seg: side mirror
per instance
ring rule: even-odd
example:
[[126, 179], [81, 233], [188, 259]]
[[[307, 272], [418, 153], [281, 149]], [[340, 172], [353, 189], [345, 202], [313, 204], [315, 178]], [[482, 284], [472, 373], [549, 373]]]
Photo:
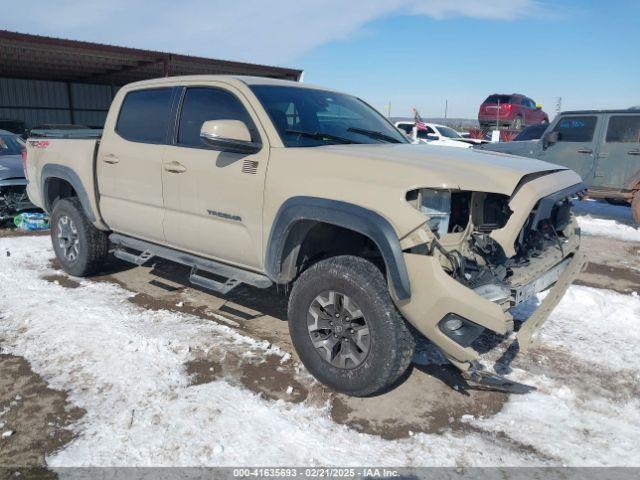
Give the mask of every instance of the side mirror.
[[551, 131], [553, 132], [548, 132], [544, 134], [542, 138], [543, 140], [543, 149], [545, 149], [554, 144], [558, 142], [559, 138], [559, 133], [556, 131]]
[[248, 128], [244, 122], [237, 120], [211, 120], [203, 123], [200, 133], [200, 137], [203, 143], [215, 149], [223, 151], [239, 153], [250, 154], [258, 152], [262, 147], [261, 143], [251, 141], [251, 135]]
[[426, 137], [427, 140], [432, 140], [430, 141], [439, 140], [439, 137], [436, 135], [428, 134]]

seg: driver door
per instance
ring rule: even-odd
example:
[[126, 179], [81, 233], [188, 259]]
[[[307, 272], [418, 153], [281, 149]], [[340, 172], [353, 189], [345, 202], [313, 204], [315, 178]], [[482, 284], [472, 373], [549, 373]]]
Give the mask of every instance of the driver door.
[[560, 118], [557, 122], [552, 131], [558, 133], [558, 141], [542, 150], [539, 158], [548, 162], [568, 167], [578, 173], [587, 184], [591, 185], [595, 174], [596, 159], [598, 144], [598, 132], [601, 125], [597, 115], [568, 115]]
[[[246, 267], [262, 268], [262, 217], [263, 193], [269, 150], [266, 135], [258, 130], [250, 112], [250, 107], [240, 94], [221, 86], [187, 86], [182, 90], [179, 111], [179, 116], [173, 141], [166, 148], [162, 164], [162, 179], [165, 211], [164, 230], [167, 243], [176, 249]], [[201, 141], [200, 134], [202, 123], [211, 120], [240, 120], [246, 124], [254, 141], [263, 141], [262, 149], [254, 154], [224, 152], [208, 146]]]

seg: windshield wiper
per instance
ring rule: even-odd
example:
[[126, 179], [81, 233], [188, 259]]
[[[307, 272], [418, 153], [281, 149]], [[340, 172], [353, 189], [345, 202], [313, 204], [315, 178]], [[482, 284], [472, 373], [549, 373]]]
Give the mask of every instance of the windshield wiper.
[[360, 143], [353, 140], [342, 137], [328, 133], [320, 132], [314, 132], [292, 129], [285, 129], [284, 132], [294, 134], [305, 136], [316, 139], [323, 140], [332, 140], [344, 144]]
[[390, 143], [401, 143], [399, 140], [391, 136], [378, 131], [363, 129], [355, 127], [351, 127], [346, 130], [351, 132], [368, 136], [375, 139], [383, 140]]

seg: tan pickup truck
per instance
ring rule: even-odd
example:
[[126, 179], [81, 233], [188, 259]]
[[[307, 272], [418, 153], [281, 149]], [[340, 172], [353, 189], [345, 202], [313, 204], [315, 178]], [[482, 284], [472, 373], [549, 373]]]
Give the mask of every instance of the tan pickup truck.
[[479, 336], [488, 331], [513, 339], [514, 322], [510, 309], [545, 289], [551, 290], [534, 314], [519, 329], [517, 337], [521, 350], [529, 344], [533, 331], [544, 321], [585, 261], [579, 251], [579, 232], [571, 211], [571, 200], [585, 188], [574, 171], [539, 161], [486, 152], [408, 144], [404, 135], [365, 102], [353, 96], [303, 84], [261, 78], [218, 76], [170, 77], [127, 85], [119, 91], [109, 111], [101, 138], [29, 139], [27, 156], [28, 194], [33, 202], [51, 214], [53, 248], [65, 271], [80, 277], [96, 271], [111, 249], [116, 257], [141, 265], [157, 257], [191, 266], [190, 282], [224, 294], [242, 282], [262, 289], [279, 283], [289, 295], [288, 316], [292, 341], [304, 365], [320, 381], [341, 392], [359, 396], [375, 394], [392, 386], [410, 365], [417, 336], [426, 336], [471, 380], [507, 389], [511, 384], [482, 364], [478, 352]]

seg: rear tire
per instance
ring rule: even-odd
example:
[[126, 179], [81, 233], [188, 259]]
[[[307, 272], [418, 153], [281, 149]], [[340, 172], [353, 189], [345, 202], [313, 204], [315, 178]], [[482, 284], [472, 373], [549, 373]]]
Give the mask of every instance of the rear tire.
[[288, 310], [289, 326], [293, 344], [303, 364], [316, 379], [335, 390], [353, 396], [367, 396], [383, 392], [395, 384], [410, 365], [415, 346], [413, 335], [391, 300], [385, 279], [381, 271], [369, 261], [355, 256], [338, 256], [318, 262], [302, 273], [295, 283], [291, 293]]
[[511, 125], [511, 129], [513, 130], [520, 131], [522, 128], [523, 124], [522, 117], [518, 116], [512, 121]]
[[72, 197], [57, 201], [54, 205], [50, 222], [53, 247], [57, 258], [65, 271], [71, 275], [81, 277], [90, 275], [98, 271], [102, 265], [108, 253], [108, 239], [106, 233], [98, 229], [89, 221], [84, 212], [78, 198]]

